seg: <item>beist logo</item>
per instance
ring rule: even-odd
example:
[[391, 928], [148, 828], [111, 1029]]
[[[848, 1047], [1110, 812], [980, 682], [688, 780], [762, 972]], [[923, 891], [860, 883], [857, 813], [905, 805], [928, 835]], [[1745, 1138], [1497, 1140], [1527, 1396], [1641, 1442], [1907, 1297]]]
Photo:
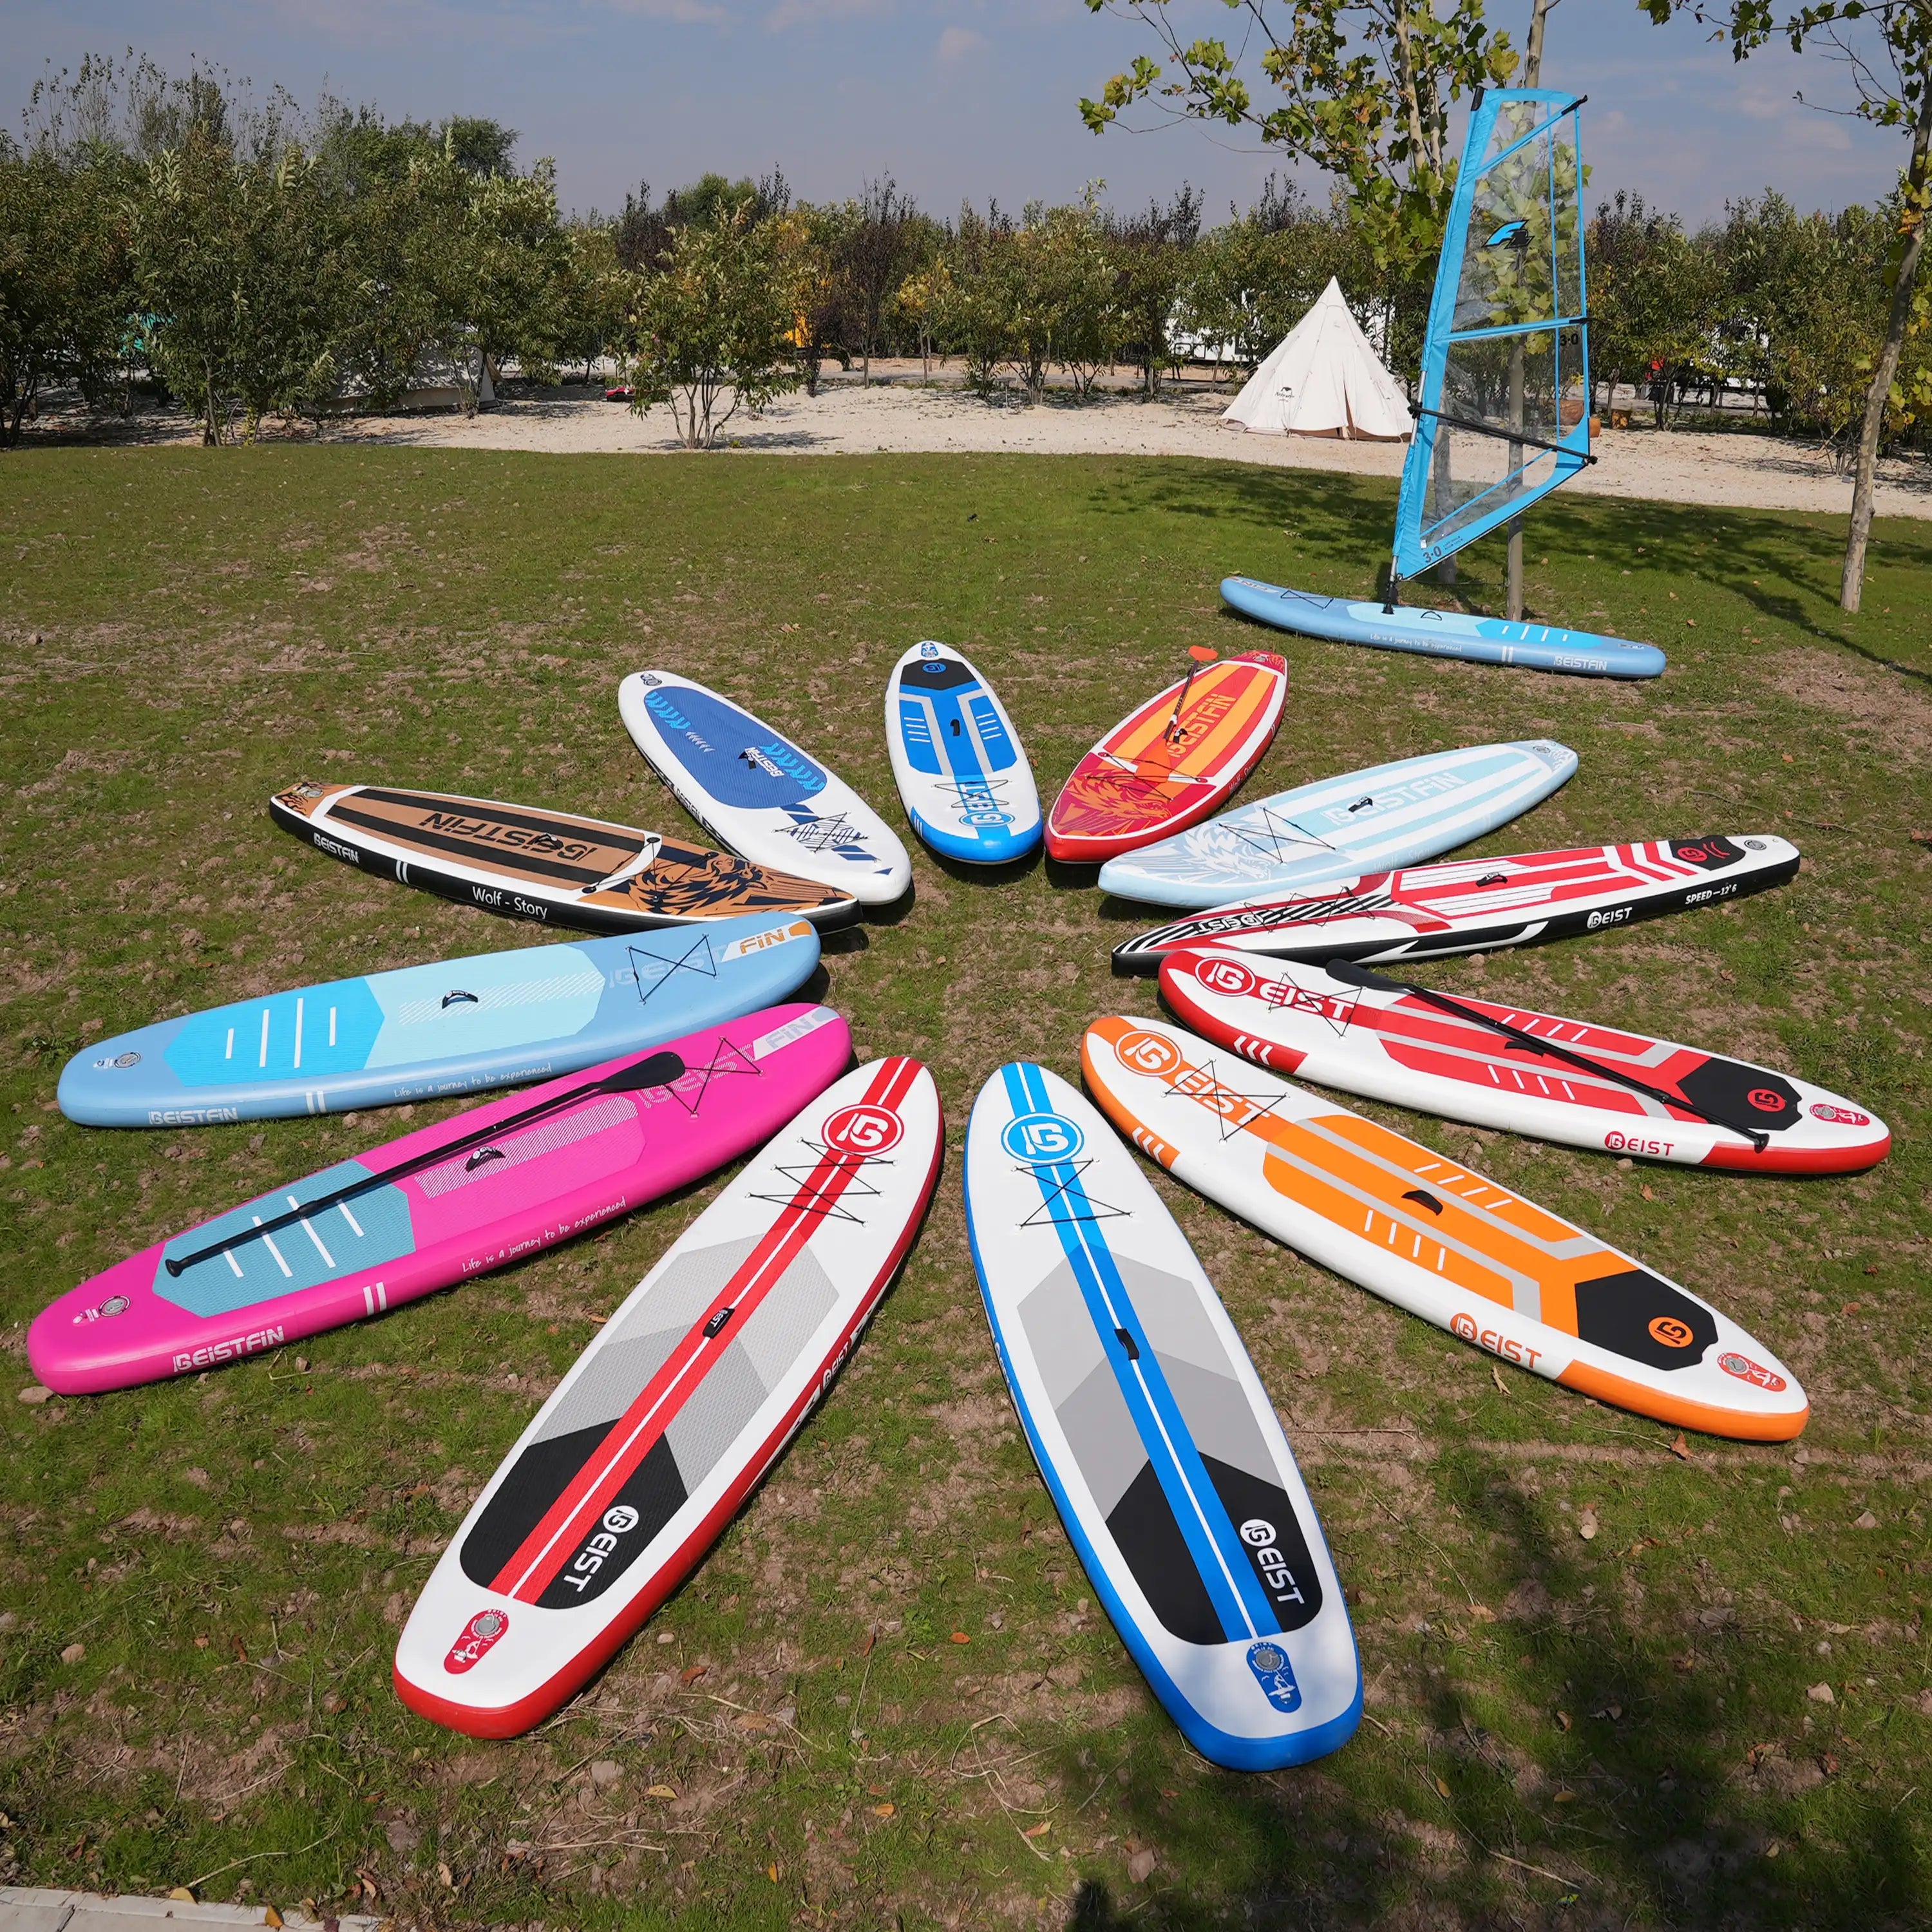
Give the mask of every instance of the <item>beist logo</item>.
[[1688, 1324], [1676, 1317], [1660, 1316], [1652, 1319], [1647, 1325], [1649, 1335], [1662, 1346], [1674, 1348], [1689, 1347], [1694, 1339], [1693, 1331]]
[[461, 1674], [472, 1670], [506, 1630], [508, 1620], [505, 1612], [493, 1608], [478, 1612], [470, 1618], [445, 1658], [444, 1669], [452, 1674]]
[[638, 1510], [629, 1505], [619, 1504], [605, 1511], [598, 1532], [587, 1539], [561, 1580], [581, 1593], [619, 1545], [618, 1538], [637, 1528], [640, 1520]]
[[1016, 1117], [1002, 1132], [1002, 1144], [1012, 1158], [1028, 1166], [1052, 1164], [1067, 1161], [1077, 1156], [1084, 1145], [1084, 1134], [1076, 1123], [1049, 1112], [1036, 1112]]
[[1183, 1058], [1178, 1048], [1166, 1036], [1148, 1030], [1136, 1028], [1122, 1035], [1114, 1042], [1114, 1052], [1120, 1063], [1129, 1070], [1157, 1078], [1171, 1076], [1183, 1066]]
[[1451, 1318], [1450, 1330], [1460, 1339], [1468, 1341], [1473, 1341], [1477, 1336], [1478, 1325], [1472, 1317], [1466, 1312], [1460, 1311]]
[[1277, 1546], [1275, 1526], [1263, 1519], [1255, 1518], [1243, 1522], [1239, 1532], [1244, 1542], [1253, 1553], [1253, 1559], [1270, 1588], [1278, 1597], [1298, 1603], [1302, 1601], [1302, 1594], [1294, 1582], [1292, 1568]]
[[1758, 1111], [1772, 1113], [1784, 1112], [1786, 1102], [1783, 1095], [1768, 1088], [1753, 1088], [1746, 1095], [1750, 1104]]
[[826, 1122], [823, 1137], [828, 1147], [838, 1152], [862, 1159], [881, 1155], [898, 1144], [903, 1134], [903, 1124], [898, 1113], [869, 1103], [859, 1103], [842, 1108]]
[[1252, 969], [1238, 961], [1216, 958], [1208, 962], [1199, 968], [1196, 976], [1201, 985], [1211, 991], [1232, 998], [1246, 997], [1254, 993], [1260, 983], [1258, 976]]

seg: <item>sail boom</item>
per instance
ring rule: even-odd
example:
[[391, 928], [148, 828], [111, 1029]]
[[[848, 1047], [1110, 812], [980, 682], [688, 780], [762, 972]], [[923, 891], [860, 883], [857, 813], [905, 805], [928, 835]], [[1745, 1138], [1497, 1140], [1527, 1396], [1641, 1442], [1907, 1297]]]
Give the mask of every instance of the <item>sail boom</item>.
[[1452, 332], [1448, 339], [1451, 343], [1486, 340], [1516, 334], [1526, 334], [1551, 329], [1586, 327], [1589, 320], [1586, 315], [1578, 315], [1529, 323], [1510, 323], [1474, 329]]

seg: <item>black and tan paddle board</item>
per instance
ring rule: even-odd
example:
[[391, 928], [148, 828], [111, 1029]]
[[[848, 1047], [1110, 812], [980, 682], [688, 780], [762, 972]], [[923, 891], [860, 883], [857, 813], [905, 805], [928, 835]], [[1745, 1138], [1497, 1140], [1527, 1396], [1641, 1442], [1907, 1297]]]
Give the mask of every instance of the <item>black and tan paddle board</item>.
[[503, 915], [608, 933], [684, 924], [760, 913], [799, 914], [823, 928], [844, 925], [857, 916], [857, 901], [837, 889], [649, 832], [567, 813], [496, 801], [402, 788], [304, 782], [271, 798], [270, 812], [277, 824], [322, 852], [368, 872]]

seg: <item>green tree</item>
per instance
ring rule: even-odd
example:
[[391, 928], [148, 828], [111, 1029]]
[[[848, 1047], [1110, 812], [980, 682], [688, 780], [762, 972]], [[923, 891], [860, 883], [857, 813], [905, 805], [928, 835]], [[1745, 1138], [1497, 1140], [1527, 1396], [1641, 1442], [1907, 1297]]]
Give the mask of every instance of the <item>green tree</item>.
[[130, 172], [110, 149], [64, 160], [46, 146], [28, 152], [0, 135], [0, 443], [14, 443], [42, 385], [54, 379], [76, 381], [92, 402], [103, 398], [116, 370], [134, 301], [128, 244], [126, 193]]
[[668, 401], [681, 438], [688, 449], [714, 448], [725, 426], [741, 407], [754, 412], [800, 382], [794, 339], [802, 290], [798, 253], [777, 220], [753, 220], [742, 210], [713, 224], [682, 226], [674, 231], [668, 258], [659, 273], [639, 279], [632, 326], [635, 344], [630, 374], [634, 411]]
[[1600, 205], [1587, 232], [1593, 380], [1605, 383], [1606, 398], [1619, 383], [1648, 391], [1659, 429], [1665, 427], [1679, 391], [1710, 358], [1718, 333], [1725, 290], [1714, 259], [1686, 235], [1678, 218], [1648, 208], [1641, 198], [1622, 194]]
[[1873, 125], [1902, 131], [1909, 144], [1891, 203], [1892, 233], [1886, 277], [1889, 299], [1882, 333], [1869, 351], [1856, 460], [1853, 502], [1841, 582], [1840, 606], [1850, 614], [1858, 610], [1874, 503], [1876, 460], [1888, 417], [1909, 422], [1932, 406], [1932, 377], [1900, 379], [1908, 340], [1927, 328], [1929, 307], [1918, 281], [1928, 215], [1932, 214], [1932, 0], [1834, 0], [1796, 7], [1779, 20], [1774, 0], [1731, 0], [1724, 8], [1700, 0], [1640, 0], [1653, 20], [1660, 23], [1688, 5], [1700, 21], [1720, 16], [1736, 59], [1742, 61], [1774, 37], [1784, 40], [1796, 53], [1811, 47], [1838, 63], [1852, 84], [1850, 112]]
[[[1518, 65], [1506, 34], [1490, 32], [1480, 0], [1223, 0], [1241, 19], [1243, 37], [1234, 50], [1219, 36], [1185, 41], [1166, 0], [1085, 0], [1090, 12], [1110, 10], [1139, 20], [1158, 44], [1163, 61], [1142, 56], [1080, 106], [1085, 123], [1096, 134], [1143, 104], [1157, 115], [1254, 128], [1264, 142], [1333, 175], [1346, 184], [1357, 215], [1379, 255], [1432, 253], [1438, 247], [1454, 175], [1446, 149], [1450, 106], [1466, 91], [1507, 82]], [[1280, 104], [1264, 108], [1255, 98], [1258, 81], [1280, 94]]]
[[1115, 268], [1120, 346], [1138, 355], [1148, 396], [1157, 395], [1160, 373], [1174, 361], [1169, 337], [1178, 307], [1190, 281], [1202, 210], [1202, 197], [1186, 183], [1165, 206], [1155, 200], [1139, 215], [1107, 223], [1107, 243]]

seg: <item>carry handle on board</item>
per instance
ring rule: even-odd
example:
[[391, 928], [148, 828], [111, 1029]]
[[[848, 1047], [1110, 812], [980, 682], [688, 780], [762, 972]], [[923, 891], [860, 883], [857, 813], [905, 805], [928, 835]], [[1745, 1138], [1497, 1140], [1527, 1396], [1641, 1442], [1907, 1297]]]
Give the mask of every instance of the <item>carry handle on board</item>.
[[1538, 1053], [1570, 1065], [1744, 1136], [1759, 1154], [1765, 1151], [1771, 1138], [1766, 1131], [1706, 1109], [1679, 1094], [1670, 1094], [1618, 1070], [1574, 1052], [1423, 986], [1376, 974], [1347, 959], [1330, 958], [1322, 967], [1331, 978], [1362, 989], [1407, 993], [1448, 1013], [1502, 1036]]
[[676, 1053], [664, 1049], [602, 1079], [588, 1082], [387, 1168], [374, 1173], [182, 1257], [165, 1257], [164, 1265], [171, 1276], [178, 1277], [191, 1268], [256, 1239], [271, 1235], [360, 1195], [494, 1142], [560, 1109], [592, 1097], [668, 1086], [684, 1076], [686, 1064]]

